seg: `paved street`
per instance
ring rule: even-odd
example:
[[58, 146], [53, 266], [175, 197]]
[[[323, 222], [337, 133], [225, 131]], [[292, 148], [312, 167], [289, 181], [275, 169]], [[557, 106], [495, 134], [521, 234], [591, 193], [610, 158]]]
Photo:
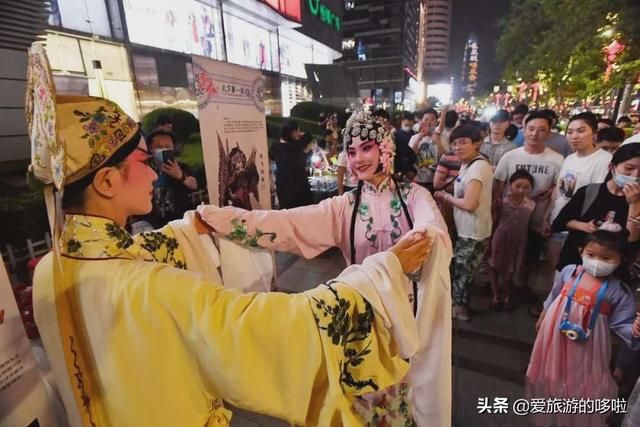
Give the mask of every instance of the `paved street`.
[[[534, 320], [527, 312], [531, 299], [530, 293], [520, 286], [516, 290], [516, 302], [521, 302], [513, 313], [494, 312], [489, 309], [489, 294], [485, 276], [479, 275], [474, 288], [472, 302], [473, 318], [471, 322], [455, 322], [454, 337], [454, 426], [517, 426], [526, 425], [525, 419], [509, 415], [494, 415], [478, 414], [477, 406], [479, 397], [488, 397], [491, 403], [494, 397], [519, 398], [524, 394], [523, 382], [534, 338]], [[286, 292], [302, 291], [335, 277], [345, 266], [339, 251], [330, 251], [315, 259], [306, 260], [285, 254], [277, 254], [278, 288]], [[272, 427], [289, 425], [279, 420], [234, 409], [233, 427], [252, 427], [259, 426]], [[534, 287], [540, 294], [544, 293], [544, 279], [533, 276]]]

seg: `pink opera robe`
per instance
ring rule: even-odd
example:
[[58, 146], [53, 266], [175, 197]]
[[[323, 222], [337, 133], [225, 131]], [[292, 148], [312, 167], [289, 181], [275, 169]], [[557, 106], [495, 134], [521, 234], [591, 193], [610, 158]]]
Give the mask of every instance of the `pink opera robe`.
[[[452, 249], [447, 227], [434, 200], [428, 191], [419, 185], [400, 183], [400, 193], [412, 218], [414, 230], [426, 230], [435, 237], [432, 251], [423, 265], [418, 284], [418, 304], [417, 317], [420, 346], [417, 354], [412, 358], [408, 381], [411, 387], [409, 394], [413, 417], [418, 426], [451, 426], [451, 289], [449, 271]], [[343, 195], [324, 200], [316, 205], [277, 211], [254, 210], [250, 211], [232, 207], [200, 206], [198, 210], [202, 217], [216, 232], [244, 245], [294, 253], [310, 259], [333, 247], [340, 248], [347, 264], [351, 264], [350, 228], [355, 198], [355, 190]], [[355, 262], [360, 264], [366, 256], [386, 250], [395, 244], [410, 228], [393, 182], [387, 178], [378, 188], [364, 182], [355, 223], [354, 238], [356, 251]], [[408, 279], [404, 286], [411, 286]]]

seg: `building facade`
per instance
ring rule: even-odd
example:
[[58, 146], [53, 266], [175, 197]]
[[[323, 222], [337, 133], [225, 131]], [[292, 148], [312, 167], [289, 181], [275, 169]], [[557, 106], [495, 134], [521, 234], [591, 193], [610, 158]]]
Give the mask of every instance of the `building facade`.
[[422, 68], [422, 76], [427, 85], [434, 84], [449, 83], [450, 79], [449, 70], [449, 53], [450, 37], [452, 14], [452, 4], [451, 0], [422, 0], [422, 17], [423, 23], [421, 26], [424, 50], [421, 64]]
[[41, 0], [2, 0], [0, 4], [0, 17], [6, 17], [2, 21], [0, 33], [0, 106], [0, 173], [16, 170], [20, 170], [24, 172], [30, 153], [29, 141], [24, 113], [27, 61], [26, 49], [44, 33], [47, 17], [45, 5]]
[[406, 109], [408, 104], [414, 104], [417, 78], [419, 12], [420, 8], [419, 0], [366, 0], [362, 1], [346, 1], [343, 22], [342, 62], [356, 78], [360, 97], [372, 97], [378, 106], [391, 109]]
[[[0, 14], [10, 17], [22, 12], [29, 38], [15, 34], [21, 42], [11, 54], [20, 58], [14, 62], [23, 66], [4, 72], [23, 79], [26, 73], [26, 49], [36, 36], [41, 36], [46, 42], [57, 91], [64, 94], [101, 96], [117, 102], [132, 117], [140, 119], [148, 112], [161, 107], [175, 107], [198, 114], [191, 64], [191, 55], [198, 55], [262, 70], [263, 75], [266, 113], [287, 116], [295, 103], [311, 100], [305, 64], [332, 64], [341, 54], [342, 2], [338, 0], [52, 0], [8, 0], [0, 5]], [[0, 137], [15, 143], [10, 158], [28, 159], [29, 147], [23, 116], [23, 102], [15, 112], [20, 118], [2, 113], [2, 120], [7, 120], [7, 135]], [[15, 88], [23, 100], [24, 89]], [[7, 10], [5, 4], [17, 4]], [[3, 63], [0, 70], [11, 66]]]

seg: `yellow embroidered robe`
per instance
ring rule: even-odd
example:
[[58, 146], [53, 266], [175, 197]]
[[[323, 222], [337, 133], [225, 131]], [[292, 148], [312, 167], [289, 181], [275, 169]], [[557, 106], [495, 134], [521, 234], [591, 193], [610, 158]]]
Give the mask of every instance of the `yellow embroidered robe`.
[[[298, 425], [317, 426], [362, 425], [352, 407], [353, 397], [396, 383], [407, 371], [407, 364], [398, 357], [389, 332], [374, 314], [369, 303], [346, 283], [330, 282], [302, 294], [288, 295], [279, 293], [245, 294], [202, 280], [199, 275], [156, 261], [185, 266], [179, 249], [169, 230], [134, 240], [124, 229], [107, 219], [77, 215], [66, 217], [61, 244], [63, 278], [72, 284], [80, 305], [79, 315], [91, 353], [93, 371], [98, 383], [99, 395], [89, 397], [102, 399], [110, 426], [226, 426], [231, 414], [222, 407], [220, 398], [242, 408], [279, 417]], [[34, 280], [34, 305], [36, 319], [71, 425], [75, 427], [82, 424], [70, 387], [82, 387], [82, 372], [67, 372], [62, 348], [70, 342], [61, 338], [56, 313], [56, 297], [53, 284], [53, 257], [49, 255], [38, 265]], [[389, 270], [401, 275], [397, 257], [380, 253], [377, 262], [385, 263]]]

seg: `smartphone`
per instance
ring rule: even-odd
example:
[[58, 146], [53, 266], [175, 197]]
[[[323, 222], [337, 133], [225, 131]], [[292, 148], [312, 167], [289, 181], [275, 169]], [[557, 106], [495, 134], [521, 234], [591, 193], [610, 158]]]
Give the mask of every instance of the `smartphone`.
[[160, 149], [155, 151], [154, 156], [157, 162], [160, 163], [169, 163], [167, 162], [172, 161], [175, 159], [175, 155], [173, 150], [171, 149]]

